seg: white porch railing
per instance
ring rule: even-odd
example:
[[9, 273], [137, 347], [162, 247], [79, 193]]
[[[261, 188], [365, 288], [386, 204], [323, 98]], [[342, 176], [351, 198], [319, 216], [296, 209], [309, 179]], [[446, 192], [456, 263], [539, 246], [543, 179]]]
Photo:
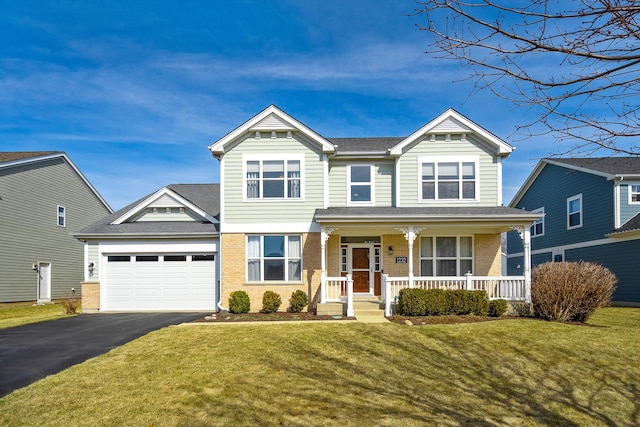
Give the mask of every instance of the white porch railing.
[[489, 299], [504, 299], [510, 301], [525, 301], [530, 297], [526, 285], [526, 281], [524, 276], [474, 276], [470, 274], [463, 276], [439, 277], [414, 277], [412, 281], [407, 277], [392, 277], [382, 274], [382, 298], [385, 305], [385, 316], [391, 316], [391, 304], [397, 301], [401, 288], [443, 289], [482, 290], [487, 292]]
[[347, 275], [346, 277], [326, 277], [323, 282], [321, 291], [321, 303], [334, 302], [341, 302], [347, 304], [347, 316], [354, 317], [353, 302], [353, 281], [351, 275]]

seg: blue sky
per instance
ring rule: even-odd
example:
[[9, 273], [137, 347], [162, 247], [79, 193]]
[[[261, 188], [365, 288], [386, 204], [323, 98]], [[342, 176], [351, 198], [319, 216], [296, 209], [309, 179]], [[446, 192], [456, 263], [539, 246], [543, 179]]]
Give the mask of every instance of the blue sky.
[[3, 1], [0, 25], [0, 151], [23, 151], [64, 150], [115, 210], [170, 183], [219, 182], [218, 164], [206, 147], [269, 105], [275, 104], [325, 137], [406, 136], [451, 107], [518, 148], [504, 163], [504, 203], [508, 203], [538, 160], [558, 150], [551, 136], [525, 140], [514, 132], [516, 126], [532, 122], [533, 112], [516, 108], [487, 91], [471, 94], [473, 83], [464, 80], [468, 73], [458, 62], [435, 59], [424, 54], [429, 36], [415, 27], [424, 17], [410, 15], [416, 6], [412, 0], [358, 0], [108, 1]]

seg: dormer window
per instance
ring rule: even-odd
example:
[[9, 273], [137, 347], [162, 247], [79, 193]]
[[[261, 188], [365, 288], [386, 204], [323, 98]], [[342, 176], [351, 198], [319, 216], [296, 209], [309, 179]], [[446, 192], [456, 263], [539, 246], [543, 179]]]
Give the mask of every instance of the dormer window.
[[300, 199], [302, 186], [301, 167], [301, 160], [285, 160], [283, 159], [271, 160], [248, 160], [245, 165], [246, 169], [245, 179], [246, 199]]

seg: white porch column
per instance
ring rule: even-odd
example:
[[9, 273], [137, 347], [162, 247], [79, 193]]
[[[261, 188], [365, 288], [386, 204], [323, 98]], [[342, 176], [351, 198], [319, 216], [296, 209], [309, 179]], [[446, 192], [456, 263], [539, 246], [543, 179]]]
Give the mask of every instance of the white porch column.
[[413, 257], [413, 243], [418, 234], [422, 229], [422, 228], [411, 226], [406, 227], [401, 227], [396, 229], [400, 231], [404, 234], [405, 238], [408, 242], [408, 255], [407, 259], [408, 265], [408, 273], [409, 287], [412, 288], [414, 287]]
[[327, 276], [326, 265], [327, 264], [326, 243], [329, 239], [330, 235], [335, 229], [331, 228], [321, 227], [321, 280], [320, 297], [320, 301], [322, 304], [326, 303], [326, 280]]
[[531, 239], [530, 226], [520, 226], [518, 227], [514, 227], [512, 228], [518, 232], [523, 243], [523, 274], [525, 283], [524, 296], [526, 302], [531, 303]]
[[530, 304], [531, 300], [531, 240], [530, 227], [524, 227], [523, 240], [524, 251], [523, 270], [524, 275], [525, 279], [525, 301]]
[[353, 299], [353, 280], [351, 275], [347, 273], [346, 277], [347, 295], [347, 306], [346, 315], [349, 317], [353, 317], [355, 316], [354, 312]]

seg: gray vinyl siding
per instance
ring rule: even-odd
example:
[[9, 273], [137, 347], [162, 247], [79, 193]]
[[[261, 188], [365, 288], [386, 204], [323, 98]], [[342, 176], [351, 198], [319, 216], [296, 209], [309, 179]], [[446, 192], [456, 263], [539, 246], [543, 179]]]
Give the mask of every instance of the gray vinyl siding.
[[440, 140], [430, 141], [428, 136], [407, 148], [399, 159], [400, 169], [400, 206], [424, 206], [431, 203], [419, 203], [419, 191], [421, 191], [421, 178], [418, 165], [420, 157], [434, 157], [436, 161], [438, 157], [478, 156], [479, 160], [477, 175], [479, 182], [479, 200], [475, 202], [446, 200], [434, 203], [450, 206], [497, 206], [501, 189], [498, 183], [498, 160], [493, 150], [480, 142], [471, 135], [467, 135], [467, 141], [453, 140], [456, 136], [452, 135], [452, 140], [448, 142]]
[[[74, 238], [72, 234], [110, 213], [64, 159], [56, 158], [45, 161], [0, 169], [0, 258], [0, 302], [25, 301], [35, 300], [37, 296], [37, 273], [31, 269], [33, 262], [51, 262], [51, 295], [53, 299], [62, 297], [73, 288], [79, 291], [79, 285], [84, 279], [84, 254], [83, 243]], [[57, 226], [57, 204], [66, 207], [66, 227]]]
[[348, 205], [348, 179], [347, 175], [348, 165], [358, 164], [369, 165], [374, 164], [374, 190], [375, 206], [389, 207], [393, 206], [395, 186], [395, 165], [393, 161], [381, 162], [347, 160], [345, 161], [331, 161], [329, 168], [329, 207], [342, 207]]
[[[620, 186], [620, 223], [621, 225], [633, 217], [640, 212], [640, 204], [629, 204], [629, 184], [623, 183]], [[632, 184], [640, 184], [635, 182]]]
[[[307, 222], [312, 223], [316, 208], [324, 208], [324, 190], [322, 152], [318, 146], [306, 140], [298, 134], [293, 133], [292, 138], [286, 138], [286, 133], [278, 132], [275, 139], [270, 138], [269, 133], [262, 133], [261, 139], [256, 139], [253, 133], [235, 145], [224, 155], [224, 208], [223, 217], [225, 222], [240, 224], [267, 222], [274, 223]], [[250, 155], [258, 155], [262, 153], [271, 156], [281, 153], [283, 156], [299, 154], [303, 156], [303, 175], [304, 201], [290, 200], [269, 200], [243, 201], [243, 154]]]
[[[614, 217], [613, 184], [602, 177], [553, 165], [547, 164], [515, 207], [530, 210], [545, 207], [544, 235], [531, 238], [532, 250], [602, 239], [609, 233], [613, 231], [615, 226]], [[583, 226], [578, 228], [567, 230], [567, 199], [582, 193]]]
[[640, 254], [640, 239], [609, 244], [569, 250], [565, 250], [565, 261], [577, 261], [581, 260], [598, 263], [603, 265], [610, 269], [616, 276], [618, 280], [617, 288], [614, 292], [613, 299], [614, 302], [640, 302], [640, 276], [638, 266], [638, 254]]

